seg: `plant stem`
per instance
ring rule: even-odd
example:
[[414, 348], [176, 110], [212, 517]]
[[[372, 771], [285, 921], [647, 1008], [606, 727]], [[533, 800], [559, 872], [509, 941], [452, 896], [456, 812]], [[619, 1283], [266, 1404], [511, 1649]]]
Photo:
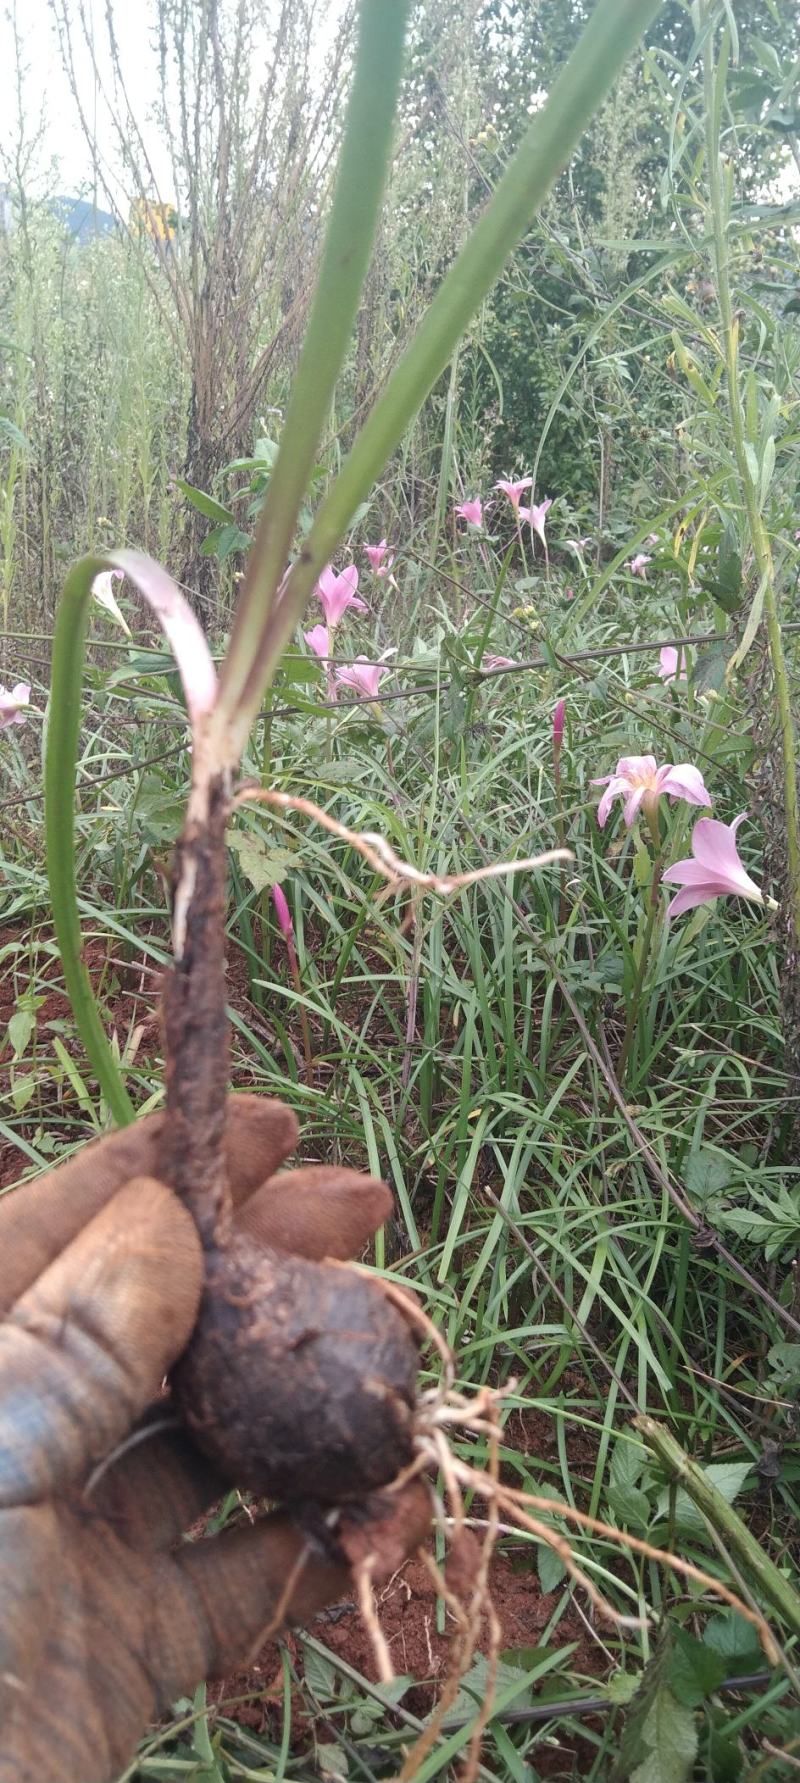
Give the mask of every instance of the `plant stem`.
[[[472, 232], [432, 300], [413, 339], [363, 425], [337, 477], [319, 509], [310, 532], [257, 638], [254, 609], [233, 633], [230, 662], [224, 668], [216, 723], [221, 756], [232, 762], [239, 757], [261, 697], [300, 618], [315, 583], [380, 472], [450, 360], [458, 339], [499, 275], [507, 259], [659, 5], [661, 0], [597, 0], [581, 37], [506, 170]], [[271, 519], [264, 511], [255, 548], [263, 583], [267, 553], [261, 537]], [[270, 575], [278, 579], [284, 563], [272, 551]], [[255, 569], [246, 587], [255, 586]], [[244, 652], [245, 628], [250, 656]], [[317, 303], [311, 321], [317, 326]]]
[[[703, 62], [709, 196], [712, 222], [716, 280], [730, 418], [737, 469], [763, 601], [781, 739], [790, 913], [795, 947], [800, 946], [800, 821], [796, 761], [796, 746], [788, 668], [784, 650], [771, 549], [760, 506], [760, 498], [748, 462], [746, 428], [739, 383], [739, 319], [733, 310], [730, 281], [727, 229], [728, 204], [723, 192], [720, 163], [720, 121], [729, 48], [726, 29], [720, 67], [715, 67], [713, 35], [709, 27], [704, 35]], [[704, 0], [704, 23], [709, 24], [711, 6]]]
[[736, 1558], [757, 1584], [763, 1596], [795, 1634], [800, 1634], [800, 1598], [769, 1557], [762, 1542], [753, 1535], [699, 1466], [689, 1458], [668, 1429], [647, 1415], [638, 1415], [632, 1423], [651, 1450], [663, 1464], [671, 1478], [675, 1480], [723, 1538]]
[[93, 577], [107, 566], [105, 560], [89, 558], [76, 565], [68, 576], [56, 618], [53, 647], [51, 693], [45, 765], [45, 824], [48, 872], [54, 927], [66, 986], [81, 1039], [111, 1114], [119, 1126], [132, 1122], [135, 1112], [123, 1083], [118, 1062], [113, 1055], [104, 1030], [83, 956], [75, 866], [75, 792], [82, 705], [82, 675]]
[[634, 982], [628, 1007], [626, 1026], [617, 1067], [617, 1076], [620, 1086], [624, 1085], [627, 1065], [632, 1041], [638, 1025], [642, 994], [651, 950], [654, 930], [659, 907], [659, 892], [664, 861], [659, 857], [654, 862], [646, 920]]
[[266, 622], [279, 598], [301, 502], [304, 497], [352, 329], [369, 260], [388, 169], [410, 0], [362, 0], [359, 10], [359, 42], [336, 183], [315, 294], [282, 432], [280, 448], [270, 479], [221, 678], [220, 704], [228, 716], [245, 697], [252, 717], [267, 681], [261, 654]]

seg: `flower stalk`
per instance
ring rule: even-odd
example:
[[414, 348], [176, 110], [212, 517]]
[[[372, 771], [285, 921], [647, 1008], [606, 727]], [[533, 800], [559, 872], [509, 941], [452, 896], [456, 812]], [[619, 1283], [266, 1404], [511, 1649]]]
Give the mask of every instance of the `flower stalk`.
[[712, 20], [714, 0], [702, 0], [701, 21], [705, 26], [703, 57], [707, 171], [716, 285], [729, 412], [737, 473], [762, 597], [780, 731], [787, 851], [789, 912], [795, 950], [800, 946], [800, 808], [798, 801], [795, 730], [792, 712], [789, 674], [784, 648], [770, 542], [763, 520], [760, 497], [748, 460], [747, 429], [739, 375], [740, 317], [734, 312], [731, 289], [727, 226], [730, 205], [721, 163], [720, 142], [722, 108], [730, 45], [728, 26], [723, 29], [719, 62], [715, 60]]

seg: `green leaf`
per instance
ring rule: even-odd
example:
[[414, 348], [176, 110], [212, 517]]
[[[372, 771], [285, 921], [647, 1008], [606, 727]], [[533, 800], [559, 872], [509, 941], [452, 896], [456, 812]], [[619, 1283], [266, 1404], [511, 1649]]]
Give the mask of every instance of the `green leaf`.
[[546, 1544], [542, 1543], [537, 1546], [537, 1570], [542, 1591], [545, 1595], [555, 1590], [565, 1576], [566, 1571], [563, 1562], [557, 1552]]
[[[752, 1461], [710, 1464], [701, 1470], [729, 1506], [734, 1503], [752, 1469]], [[675, 1497], [675, 1519], [677, 1527], [684, 1532], [700, 1535], [706, 1533], [706, 1519], [684, 1490], [679, 1489]], [[657, 1511], [659, 1516], [667, 1516], [669, 1507], [670, 1491], [668, 1487], [659, 1497]]]
[[693, 688], [698, 694], [710, 691], [720, 692], [724, 684], [727, 665], [734, 646], [721, 640], [705, 649], [698, 650], [692, 675]]
[[725, 1661], [718, 1652], [693, 1636], [679, 1625], [673, 1629], [673, 1646], [669, 1667], [669, 1687], [679, 1703], [689, 1708], [695, 1708], [716, 1689], [726, 1674]]
[[733, 1174], [730, 1161], [724, 1156], [710, 1148], [702, 1147], [690, 1154], [687, 1162], [684, 1180], [687, 1194], [702, 1206], [713, 1196], [724, 1192], [731, 1182]]
[[223, 563], [234, 551], [246, 551], [252, 542], [251, 535], [241, 529], [235, 521], [214, 528], [203, 542], [200, 548], [202, 556], [214, 556]]
[[219, 524], [234, 522], [235, 516], [232, 510], [205, 492], [196, 488], [182, 479], [176, 479], [179, 488], [188, 501], [203, 515]]
[[763, 1663], [763, 1656], [754, 1627], [732, 1608], [711, 1617], [705, 1626], [704, 1643], [723, 1657], [727, 1673], [740, 1673], [759, 1668]]
[[627, 1714], [618, 1760], [613, 1772], [614, 1783], [688, 1783], [697, 1751], [697, 1735], [693, 1712], [676, 1699], [669, 1682], [674, 1653], [672, 1628], [666, 1627], [656, 1651], [643, 1675]]
[[324, 1783], [345, 1783], [350, 1775], [348, 1757], [343, 1748], [332, 1742], [316, 1743], [315, 1752], [317, 1769]]
[[680, 1704], [669, 1689], [662, 1686], [656, 1694], [641, 1729], [641, 1739], [647, 1755], [630, 1775], [630, 1783], [688, 1783], [694, 1764], [698, 1743], [694, 1717], [691, 1711]]
[[228, 844], [237, 857], [242, 873], [254, 890], [259, 893], [281, 882], [292, 866], [296, 864], [296, 856], [290, 851], [278, 848], [269, 848], [264, 840], [253, 831], [237, 829], [228, 838]]
[[23, 1007], [16, 1010], [9, 1020], [7, 1028], [7, 1037], [13, 1049], [15, 1061], [21, 1057], [26, 1051], [36, 1026], [36, 1019], [32, 1009]]
[[6, 416], [0, 414], [0, 437], [4, 437], [21, 450], [29, 454], [33, 454], [33, 447], [31, 443], [18, 427]]
[[615, 1443], [611, 1458], [609, 1474], [611, 1490], [635, 1487], [640, 1479], [648, 1460], [647, 1452], [641, 1443], [625, 1438], [619, 1438]]

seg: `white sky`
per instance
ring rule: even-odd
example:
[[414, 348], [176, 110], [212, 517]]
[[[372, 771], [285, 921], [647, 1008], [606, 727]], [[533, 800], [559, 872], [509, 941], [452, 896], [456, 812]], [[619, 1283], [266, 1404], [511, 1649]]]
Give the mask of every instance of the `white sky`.
[[[92, 162], [61, 60], [53, 16], [48, 0], [8, 0], [9, 7], [16, 4], [18, 32], [22, 42], [24, 128], [29, 140], [43, 119], [44, 131], [41, 154], [36, 159], [41, 190], [70, 196], [91, 188]], [[157, 131], [146, 129], [146, 114], [155, 97], [156, 67], [151, 45], [155, 19], [155, 0], [113, 0], [114, 24], [126, 86], [143, 130], [161, 198], [172, 201], [169, 157]], [[13, 33], [5, 5], [0, 12], [0, 182], [6, 177], [5, 158], [16, 135], [18, 115]], [[84, 48], [77, 0], [68, 1], [72, 22], [72, 35], [84, 106], [89, 120], [94, 116], [94, 80], [90, 59]], [[106, 49], [105, 0], [84, 0], [87, 17], [93, 20], [100, 80], [107, 81], [109, 65]], [[314, 46], [321, 62], [347, 0], [328, 0], [328, 17], [321, 19]], [[102, 102], [98, 99], [96, 119], [100, 154], [114, 155], [113, 129], [104, 118]], [[51, 171], [53, 160], [59, 163], [56, 176]], [[98, 201], [104, 209], [104, 197], [98, 192]]]

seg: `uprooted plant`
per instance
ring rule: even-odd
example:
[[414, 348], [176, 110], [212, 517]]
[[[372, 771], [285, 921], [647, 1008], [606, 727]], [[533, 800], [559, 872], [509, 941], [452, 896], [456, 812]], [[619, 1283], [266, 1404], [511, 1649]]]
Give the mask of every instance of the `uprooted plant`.
[[[206, 1285], [195, 1334], [173, 1377], [176, 1402], [195, 1439], [232, 1483], [295, 1505], [304, 1503], [318, 1536], [336, 1542], [338, 1506], [358, 1504], [379, 1487], [395, 1494], [420, 1474], [442, 1476], [446, 1508], [433, 1495], [433, 1509], [460, 1538], [464, 1527], [463, 1490], [483, 1495], [489, 1504], [486, 1536], [465, 1603], [445, 1579], [440, 1582], [457, 1627], [452, 1675], [423, 1743], [433, 1740], [460, 1670], [468, 1667], [486, 1617], [495, 1656], [499, 1637], [489, 1591], [489, 1565], [500, 1513], [553, 1548], [601, 1615], [621, 1619], [580, 1568], [552, 1516], [587, 1522], [568, 1507], [514, 1492], [498, 1478], [498, 1397], [487, 1389], [472, 1403], [455, 1392], [452, 1360], [435, 1329], [408, 1294], [349, 1265], [305, 1260], [251, 1245], [233, 1226], [222, 1144], [229, 1070], [225, 980], [226, 830], [237, 793], [237, 766], [249, 731], [310, 593], [384, 462], [449, 359], [460, 334], [653, 11], [657, 0], [600, 0], [579, 44], [350, 451], [298, 555], [291, 561], [297, 518], [357, 306], [387, 167], [408, 6], [399, 0], [375, 0], [362, 6], [360, 44], [335, 198], [308, 331], [228, 651], [219, 680], [198, 622], [164, 569], [132, 551], [85, 559], [69, 576], [56, 635], [47, 766], [48, 855], [56, 927], [76, 1019], [109, 1107], [120, 1123], [134, 1114], [104, 1036], [81, 957], [73, 841], [73, 803], [83, 642], [93, 579], [109, 567], [125, 571], [159, 617], [179, 663], [193, 732], [192, 789], [172, 873], [172, 967], [164, 998], [167, 1113], [162, 1172], [194, 1215], [206, 1255]], [[453, 891], [470, 876], [438, 882], [396, 858], [380, 837], [346, 834], [391, 884], [415, 896]], [[348, 1552], [382, 1675], [391, 1667], [372, 1605], [370, 1581], [377, 1557], [349, 1536]], [[739, 1606], [772, 1652], [764, 1621], [706, 1573], [595, 1523], [622, 1544], [672, 1565]], [[446, 1433], [454, 1427], [478, 1433], [486, 1442], [490, 1469], [484, 1474], [453, 1454]], [[419, 1336], [436, 1343], [443, 1361], [442, 1384], [420, 1394], [417, 1383]], [[488, 870], [502, 873], [569, 857], [559, 851]], [[266, 789], [261, 797], [321, 817], [314, 807]], [[484, 1717], [479, 1717], [467, 1766], [474, 1772]]]

